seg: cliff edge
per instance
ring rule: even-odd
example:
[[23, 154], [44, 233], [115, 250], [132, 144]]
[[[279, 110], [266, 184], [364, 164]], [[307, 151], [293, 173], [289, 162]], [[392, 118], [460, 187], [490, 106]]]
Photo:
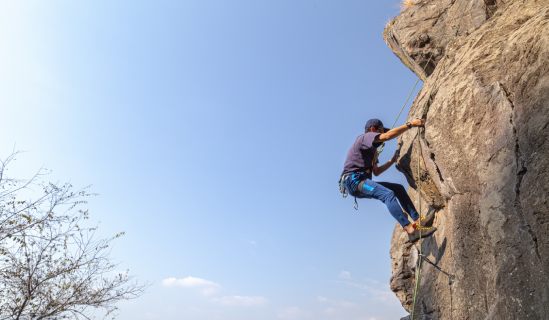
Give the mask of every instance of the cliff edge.
[[423, 118], [427, 120], [425, 130], [409, 130], [400, 138], [401, 152], [398, 168], [407, 176], [415, 202], [425, 212], [428, 204], [438, 209], [435, 225], [438, 229], [434, 236], [413, 246], [405, 243], [405, 234], [396, 226], [391, 245], [392, 272], [391, 287], [406, 310], [411, 311], [418, 254], [418, 249], [440, 268], [455, 277], [450, 285], [448, 276], [426, 263], [422, 265], [414, 319], [549, 319], [549, 8], [549, 0], [428, 0], [416, 2], [387, 25], [384, 34], [386, 42], [400, 60], [424, 81], [424, 86], [414, 101], [408, 119]]

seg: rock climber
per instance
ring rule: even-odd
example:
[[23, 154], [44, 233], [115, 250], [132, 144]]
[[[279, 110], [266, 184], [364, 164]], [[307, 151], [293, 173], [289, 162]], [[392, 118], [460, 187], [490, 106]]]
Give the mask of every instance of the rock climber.
[[[425, 216], [421, 218], [403, 186], [399, 184], [386, 182], [377, 182], [372, 180], [372, 173], [377, 177], [398, 160], [398, 152], [385, 164], [379, 166], [377, 149], [382, 143], [397, 137], [413, 127], [423, 127], [425, 123], [423, 119], [415, 119], [401, 126], [391, 129], [385, 128], [379, 119], [369, 119], [365, 126], [365, 133], [358, 136], [348, 152], [340, 180], [340, 190], [344, 195], [349, 194], [357, 198], [377, 199], [385, 203], [391, 215], [396, 219], [408, 236], [408, 241], [413, 242], [432, 235], [436, 230], [432, 225], [434, 218], [434, 209], [430, 208]], [[412, 219], [410, 223], [408, 216]]]

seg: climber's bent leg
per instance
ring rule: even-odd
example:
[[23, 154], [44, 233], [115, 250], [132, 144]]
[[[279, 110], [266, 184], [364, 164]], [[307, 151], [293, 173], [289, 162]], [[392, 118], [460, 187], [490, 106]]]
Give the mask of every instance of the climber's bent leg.
[[419, 215], [408, 194], [403, 186], [399, 184], [387, 182], [377, 182], [380, 184], [389, 189], [393, 191], [399, 202], [404, 210], [409, 214], [413, 221], [419, 220]]
[[366, 179], [359, 184], [359, 188], [357, 190], [356, 197], [363, 198], [372, 198], [377, 199], [385, 203], [389, 210], [391, 214], [399, 223], [403, 227], [409, 226], [410, 222], [400, 206], [394, 191], [390, 189], [379, 183], [375, 182], [370, 179]]

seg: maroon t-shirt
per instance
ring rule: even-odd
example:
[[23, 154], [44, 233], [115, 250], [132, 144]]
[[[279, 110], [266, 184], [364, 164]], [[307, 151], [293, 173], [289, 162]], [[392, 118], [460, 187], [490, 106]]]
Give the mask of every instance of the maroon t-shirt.
[[375, 155], [376, 150], [379, 145], [381, 145], [381, 142], [374, 142], [375, 138], [381, 133], [375, 132], [368, 132], [359, 136], [358, 136], [354, 143], [348, 152], [346, 160], [344, 165], [343, 174], [351, 172], [363, 172], [367, 170], [372, 168], [372, 161]]

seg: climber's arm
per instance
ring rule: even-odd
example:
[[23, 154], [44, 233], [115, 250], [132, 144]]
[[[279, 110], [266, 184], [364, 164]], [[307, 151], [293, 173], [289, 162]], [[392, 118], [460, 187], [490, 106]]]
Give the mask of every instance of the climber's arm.
[[388, 131], [377, 136], [375, 142], [384, 142], [397, 137], [409, 129], [413, 127], [419, 127], [424, 126], [425, 122], [424, 120], [420, 119], [415, 119], [409, 122], [408, 122], [404, 125], [394, 128]]
[[372, 173], [376, 176], [380, 175], [381, 174], [385, 171], [393, 164], [398, 160], [398, 155], [399, 157], [398, 150], [391, 159], [386, 163], [380, 166], [378, 166], [378, 154], [376, 153], [373, 160]]

